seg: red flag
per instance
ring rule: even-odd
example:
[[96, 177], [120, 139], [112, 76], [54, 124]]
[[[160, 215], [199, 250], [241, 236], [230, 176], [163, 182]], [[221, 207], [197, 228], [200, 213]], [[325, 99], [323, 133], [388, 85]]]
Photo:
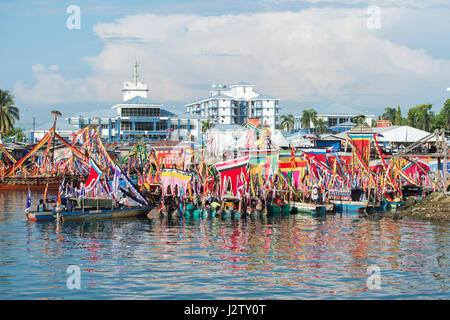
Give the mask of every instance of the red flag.
[[60, 206], [61, 204], [61, 188], [58, 188], [58, 193], [57, 197], [56, 206]]
[[44, 195], [44, 202], [47, 198], [48, 185], [48, 183], [45, 188]]
[[90, 162], [91, 166], [89, 176], [85, 184], [86, 190], [87, 191], [89, 191], [93, 189], [96, 184], [99, 180], [100, 176], [102, 175], [102, 171], [98, 165], [91, 159]]

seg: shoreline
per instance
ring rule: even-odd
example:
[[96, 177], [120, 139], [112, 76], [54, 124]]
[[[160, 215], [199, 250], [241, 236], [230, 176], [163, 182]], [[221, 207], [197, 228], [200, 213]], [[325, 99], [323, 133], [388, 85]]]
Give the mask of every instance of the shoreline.
[[390, 215], [394, 217], [396, 216], [400, 218], [408, 217], [413, 218], [417, 218], [430, 221], [439, 222], [446, 222], [450, 221], [450, 193], [446, 192], [435, 192], [418, 201], [412, 199], [408, 199], [405, 205], [399, 208], [398, 208], [396, 212], [391, 212]]

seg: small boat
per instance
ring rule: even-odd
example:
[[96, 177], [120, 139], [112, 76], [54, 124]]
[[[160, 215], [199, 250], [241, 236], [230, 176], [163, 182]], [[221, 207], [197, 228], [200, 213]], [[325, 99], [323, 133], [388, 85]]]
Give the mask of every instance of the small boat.
[[125, 208], [101, 209], [97, 209], [81, 211], [63, 212], [61, 214], [63, 221], [74, 221], [95, 220], [99, 219], [122, 218], [142, 216], [146, 215], [151, 209], [150, 207], [123, 207]]
[[30, 221], [52, 221], [56, 219], [56, 213], [53, 211], [46, 211], [40, 212], [36, 211], [26, 212], [27, 220]]
[[292, 207], [291, 214], [293, 214], [297, 213], [302, 215], [321, 216], [325, 215], [328, 210], [326, 205], [317, 204], [311, 203], [306, 203], [294, 201], [291, 204]]
[[280, 214], [285, 215], [289, 215], [291, 210], [291, 206], [289, 204], [285, 203], [282, 205], [277, 205], [271, 202], [268, 202], [267, 205], [267, 214], [272, 215], [278, 215]]
[[347, 201], [331, 200], [330, 202], [334, 204], [335, 210], [336, 212], [341, 213], [355, 213], [359, 212], [367, 207], [369, 202], [367, 200], [361, 201]]
[[71, 198], [67, 200], [76, 202], [76, 206], [70, 211], [61, 211], [60, 214], [63, 221], [75, 221], [92, 220], [103, 219], [118, 218], [135, 217], [147, 214], [151, 211], [152, 207], [142, 206], [134, 206], [114, 207], [114, 203], [112, 199], [84, 198], [76, 199], [78, 198]]
[[398, 201], [386, 200], [387, 203], [391, 210], [395, 210], [394, 211], [401, 206], [405, 205], [405, 202], [403, 201]]

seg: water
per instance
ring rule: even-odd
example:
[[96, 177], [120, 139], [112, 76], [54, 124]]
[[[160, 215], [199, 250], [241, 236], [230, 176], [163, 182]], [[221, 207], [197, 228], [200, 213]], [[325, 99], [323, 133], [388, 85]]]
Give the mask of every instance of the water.
[[[27, 222], [24, 213], [26, 192], [0, 192], [0, 299], [448, 299], [449, 255], [449, 225], [413, 220], [394, 221], [387, 218], [376, 221], [350, 216], [328, 216], [323, 220], [300, 216], [239, 220], [204, 219], [189, 221], [148, 220], [144, 218], [84, 223], [80, 222]], [[67, 280], [74, 274], [66, 272], [70, 264], [80, 267], [81, 289], [68, 289]], [[379, 266], [380, 276], [379, 289], [368, 287], [368, 266]], [[34, 206], [39, 195], [34, 193]]]

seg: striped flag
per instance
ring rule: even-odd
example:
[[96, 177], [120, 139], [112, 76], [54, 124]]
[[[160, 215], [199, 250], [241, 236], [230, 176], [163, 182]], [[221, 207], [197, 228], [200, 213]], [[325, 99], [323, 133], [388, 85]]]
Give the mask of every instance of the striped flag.
[[47, 197], [48, 188], [48, 184], [47, 183], [45, 188], [44, 195], [44, 203], [46, 201]]
[[86, 191], [88, 191], [92, 190], [97, 183], [99, 179], [102, 174], [102, 171], [98, 165], [91, 159], [90, 158], [90, 162], [91, 166], [89, 176], [86, 182], [85, 187]]

